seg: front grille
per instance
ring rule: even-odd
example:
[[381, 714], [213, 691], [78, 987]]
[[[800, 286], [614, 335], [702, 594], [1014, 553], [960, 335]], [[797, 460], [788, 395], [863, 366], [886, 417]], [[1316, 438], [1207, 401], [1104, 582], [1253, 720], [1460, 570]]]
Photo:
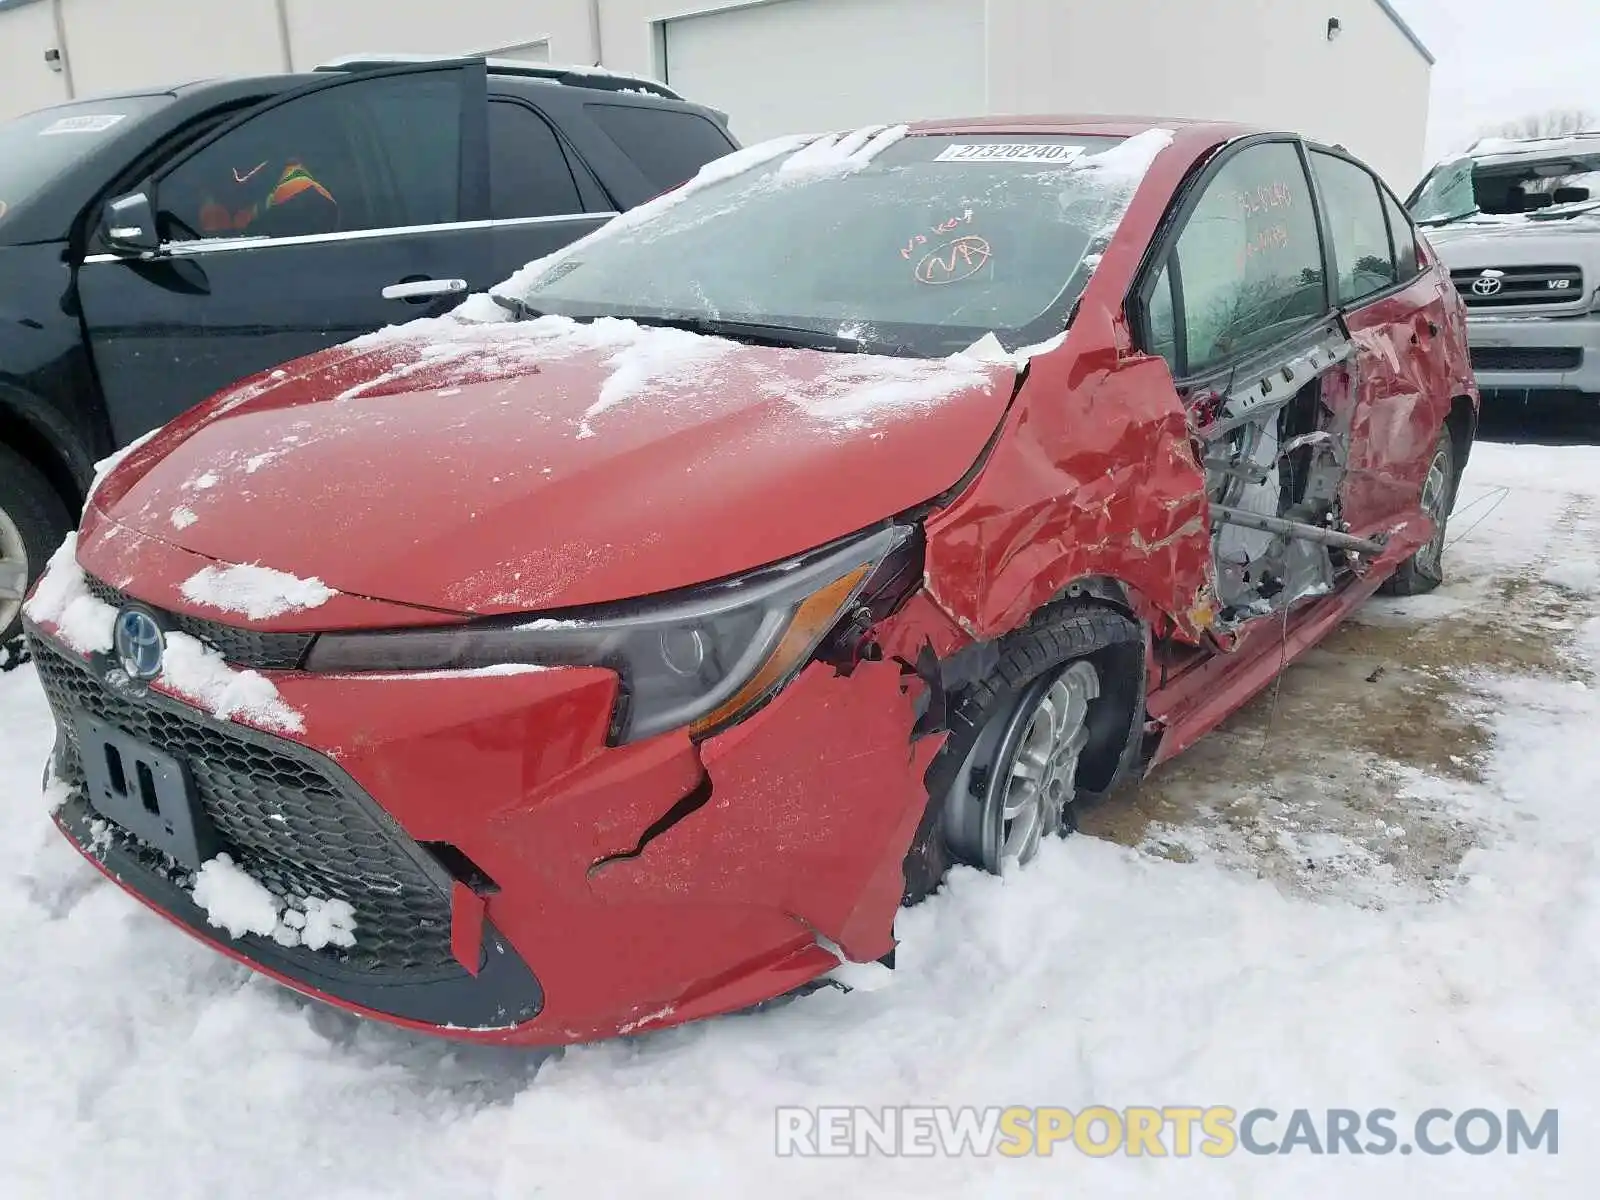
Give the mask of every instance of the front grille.
[[[34, 655], [39, 675], [63, 735], [62, 774], [78, 790], [83, 784], [72, 712], [86, 712], [186, 762], [192, 773], [200, 801], [234, 862], [288, 903], [314, 897], [347, 901], [355, 911], [355, 946], [318, 950], [351, 968], [382, 975], [434, 971], [456, 964], [450, 946], [451, 910], [448, 892], [422, 867], [422, 851], [369, 800], [322, 769], [320, 756], [291, 744], [207, 719], [176, 704], [125, 698], [108, 689], [85, 664], [68, 658], [34, 638]], [[137, 843], [149, 868], [171, 875], [177, 868], [164, 856]]]
[[[172, 627], [197, 639], [221, 653], [226, 661], [241, 668], [261, 670], [293, 670], [301, 667], [315, 634], [281, 633], [264, 633], [156, 609]], [[133, 597], [92, 576], [87, 576], [88, 591], [105, 603], [118, 608], [135, 601]]]
[[1481, 267], [1452, 270], [1452, 281], [1459, 295], [1470, 309], [1487, 310], [1536, 305], [1566, 305], [1581, 301], [1585, 296], [1583, 270], [1576, 265], [1536, 265], [1503, 268], [1486, 272]]
[[1472, 369], [1480, 371], [1568, 371], [1577, 369], [1582, 365], [1583, 353], [1582, 348], [1572, 347], [1537, 348], [1531, 347], [1472, 347], [1470, 352]]

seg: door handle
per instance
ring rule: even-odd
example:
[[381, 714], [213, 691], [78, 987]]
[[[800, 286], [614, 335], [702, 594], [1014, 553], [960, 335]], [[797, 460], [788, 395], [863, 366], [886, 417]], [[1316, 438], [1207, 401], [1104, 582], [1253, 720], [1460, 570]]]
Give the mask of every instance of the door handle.
[[468, 289], [467, 281], [463, 279], [417, 279], [404, 281], [386, 286], [382, 290], [382, 297], [387, 300], [419, 301], [446, 295], [462, 293]]

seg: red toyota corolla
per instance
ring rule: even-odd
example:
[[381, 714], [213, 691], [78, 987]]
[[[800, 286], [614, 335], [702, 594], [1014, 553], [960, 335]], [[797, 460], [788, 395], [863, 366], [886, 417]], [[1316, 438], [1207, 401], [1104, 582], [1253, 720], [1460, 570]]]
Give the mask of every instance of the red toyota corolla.
[[897, 910], [929, 894], [956, 862], [998, 873], [1026, 863], [1081, 805], [1193, 743], [1379, 587], [1417, 593], [1439, 582], [1444, 529], [1477, 422], [1462, 309], [1448, 278], [1387, 187], [1341, 150], [1219, 124], [1006, 118], [788, 139], [744, 151], [444, 317], [388, 330], [244, 381], [109, 466], [27, 607], [29, 641], [60, 730], [48, 782], [62, 831], [120, 885], [198, 937], [300, 991], [403, 1025], [489, 1041], [566, 1044], [737, 1010], [813, 983], [843, 961], [891, 961]]

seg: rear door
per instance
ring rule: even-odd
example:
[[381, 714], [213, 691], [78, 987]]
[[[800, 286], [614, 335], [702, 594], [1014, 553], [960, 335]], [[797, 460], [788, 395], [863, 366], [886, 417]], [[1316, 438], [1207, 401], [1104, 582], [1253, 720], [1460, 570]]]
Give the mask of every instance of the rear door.
[[[162, 249], [149, 259], [92, 252], [78, 271], [82, 312], [118, 444], [129, 441], [246, 376], [387, 325], [447, 310], [467, 293], [494, 283], [488, 203], [487, 92], [484, 65], [457, 63], [334, 76], [253, 109], [163, 166], [143, 185], [156, 210]], [[243, 230], [220, 228], [216, 212], [266, 211], [264, 186], [276, 200], [309, 191], [276, 209], [277, 225], [246, 224]], [[307, 210], [289, 225], [280, 220], [297, 207]]]
[[514, 96], [494, 96], [488, 104], [492, 231], [490, 254], [496, 283], [526, 265], [555, 251], [606, 223], [616, 215], [615, 205], [542, 112], [533, 103]]
[[1414, 232], [1400, 206], [1368, 169], [1340, 153], [1317, 148], [1308, 153], [1319, 192], [1336, 298], [1358, 352], [1356, 383], [1350, 427], [1351, 449], [1343, 496], [1344, 517], [1354, 529], [1368, 529], [1387, 519], [1416, 511], [1423, 478], [1450, 403], [1448, 374], [1434, 341], [1446, 331], [1445, 303], [1433, 273], [1422, 271]]

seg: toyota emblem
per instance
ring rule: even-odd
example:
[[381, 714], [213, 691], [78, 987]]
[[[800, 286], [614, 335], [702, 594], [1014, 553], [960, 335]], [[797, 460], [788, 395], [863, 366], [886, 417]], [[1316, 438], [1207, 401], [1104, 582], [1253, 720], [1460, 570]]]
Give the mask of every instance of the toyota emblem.
[[1477, 295], [1487, 297], [1500, 293], [1504, 285], [1499, 272], [1485, 272], [1472, 283], [1472, 290]]
[[114, 630], [114, 650], [122, 670], [132, 679], [146, 681], [155, 678], [162, 670], [165, 645], [162, 629], [154, 617], [147, 611], [137, 608], [125, 608], [117, 614]]

